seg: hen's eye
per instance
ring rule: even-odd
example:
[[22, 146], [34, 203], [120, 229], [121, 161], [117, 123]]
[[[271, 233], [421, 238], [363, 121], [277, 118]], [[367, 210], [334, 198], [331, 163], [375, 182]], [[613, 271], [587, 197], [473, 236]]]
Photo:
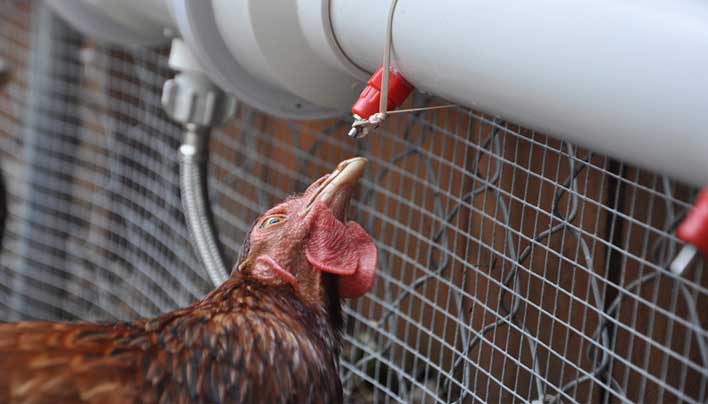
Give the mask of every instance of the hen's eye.
[[284, 221], [285, 217], [281, 215], [276, 215], [278, 216], [274, 216], [268, 217], [262, 222], [261, 227], [267, 227], [278, 224]]

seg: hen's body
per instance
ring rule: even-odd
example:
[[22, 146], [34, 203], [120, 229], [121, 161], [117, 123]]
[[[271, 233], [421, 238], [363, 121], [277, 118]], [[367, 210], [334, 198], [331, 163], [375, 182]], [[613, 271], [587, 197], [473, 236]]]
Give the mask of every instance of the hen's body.
[[0, 324], [0, 403], [181, 403], [204, 402], [254, 403], [342, 403], [342, 389], [338, 374], [339, 336], [341, 321], [340, 297], [357, 298], [371, 289], [376, 265], [376, 247], [367, 233], [357, 224], [345, 220], [353, 185], [362, 174], [366, 159], [356, 158], [342, 162], [334, 172], [319, 179], [301, 195], [291, 197], [262, 214], [247, 235], [239, 263], [227, 281], [194, 305], [153, 319], [112, 325], [38, 322], [28, 323]]
[[194, 305], [150, 320], [112, 325], [35, 322], [0, 325], [0, 403], [86, 402], [103, 404], [141, 402], [184, 403], [196, 402], [335, 403], [342, 401], [341, 385], [337, 374], [339, 347], [338, 331], [339, 313], [338, 301], [317, 311], [303, 305], [288, 286], [267, 286], [237, 275]]

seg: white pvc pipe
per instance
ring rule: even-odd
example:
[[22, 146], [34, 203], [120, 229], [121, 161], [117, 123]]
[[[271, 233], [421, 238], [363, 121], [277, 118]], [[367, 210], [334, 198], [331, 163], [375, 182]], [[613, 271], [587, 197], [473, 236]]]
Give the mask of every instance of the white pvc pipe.
[[148, 27], [159, 25], [163, 27], [176, 28], [176, 26], [171, 18], [168, 6], [165, 0], [84, 0], [86, 4], [91, 4], [116, 20], [121, 22], [134, 31], [139, 31]]
[[[394, 62], [409, 81], [419, 89], [628, 162], [699, 186], [708, 182], [708, 0], [399, 0], [393, 23]], [[83, 0], [70, 2], [49, 0], [55, 9], [87, 33], [124, 44], [163, 43], [165, 29], [180, 31], [215, 80], [246, 102], [279, 116], [310, 118], [333, 114], [354, 102], [357, 88], [355, 81], [381, 64], [389, 0], [269, 0], [266, 7], [261, 0], [205, 0], [203, 10], [190, 1], [191, 19], [174, 16], [175, 4], [190, 0], [141, 0]]]
[[176, 29], [165, 0], [62, 0], [47, 0], [47, 4], [59, 15], [81, 32], [92, 38], [125, 46], [144, 45], [154, 45], [167, 43], [171, 39], [166, 34]]
[[[399, 0], [393, 22], [393, 41], [397, 65], [407, 79], [420, 89], [472, 108], [501, 116], [505, 119], [696, 185], [708, 184], [708, 0], [521, 0], [512, 2], [493, 0]], [[330, 8], [333, 31], [344, 53], [357, 65], [373, 72], [381, 63], [388, 2], [377, 0], [331, 0]]]

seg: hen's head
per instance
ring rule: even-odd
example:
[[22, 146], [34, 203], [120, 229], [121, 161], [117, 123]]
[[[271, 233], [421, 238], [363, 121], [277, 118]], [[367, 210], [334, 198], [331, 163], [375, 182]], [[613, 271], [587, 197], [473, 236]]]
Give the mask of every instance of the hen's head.
[[374, 279], [377, 251], [371, 238], [359, 224], [347, 220], [350, 202], [354, 187], [363, 173], [367, 160], [361, 156], [341, 162], [333, 172], [322, 177], [309, 186], [304, 193], [291, 197], [262, 214], [256, 221], [245, 244], [238, 267], [239, 272], [268, 285], [292, 285], [300, 299], [309, 304], [319, 303], [331, 295], [331, 289], [336, 289], [340, 297], [351, 298], [361, 296], [370, 290]]

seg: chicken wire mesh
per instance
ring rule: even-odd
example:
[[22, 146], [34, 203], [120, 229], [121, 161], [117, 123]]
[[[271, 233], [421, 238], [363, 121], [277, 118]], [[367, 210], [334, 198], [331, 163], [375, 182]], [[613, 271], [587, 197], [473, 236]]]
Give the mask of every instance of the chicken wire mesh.
[[[370, 161], [355, 207], [356, 219], [376, 238], [380, 259], [374, 291], [345, 305], [346, 323], [342, 377], [349, 402], [619, 402], [706, 402], [708, 353], [705, 308], [708, 285], [702, 261], [677, 278], [665, 269], [680, 246], [672, 232], [695, 197], [695, 190], [657, 174], [648, 172], [480, 113], [460, 108], [395, 116], [363, 141], [347, 139], [348, 120], [304, 122], [278, 120], [242, 105], [229, 127], [214, 134], [211, 144], [210, 194], [228, 261], [233, 262], [245, 233], [258, 213], [352, 155], [365, 155]], [[96, 43], [72, 31], [37, 2], [0, 2], [0, 58], [13, 67], [8, 84], [0, 92], [0, 155], [8, 193], [9, 214], [0, 262], [0, 320], [39, 319], [121, 320], [153, 315], [189, 304], [211, 288], [191, 249], [179, 199], [177, 157], [181, 130], [166, 117], [159, 103], [162, 83], [169, 77], [165, 49], [123, 49]], [[432, 105], [438, 101], [416, 94], [413, 106]]]

